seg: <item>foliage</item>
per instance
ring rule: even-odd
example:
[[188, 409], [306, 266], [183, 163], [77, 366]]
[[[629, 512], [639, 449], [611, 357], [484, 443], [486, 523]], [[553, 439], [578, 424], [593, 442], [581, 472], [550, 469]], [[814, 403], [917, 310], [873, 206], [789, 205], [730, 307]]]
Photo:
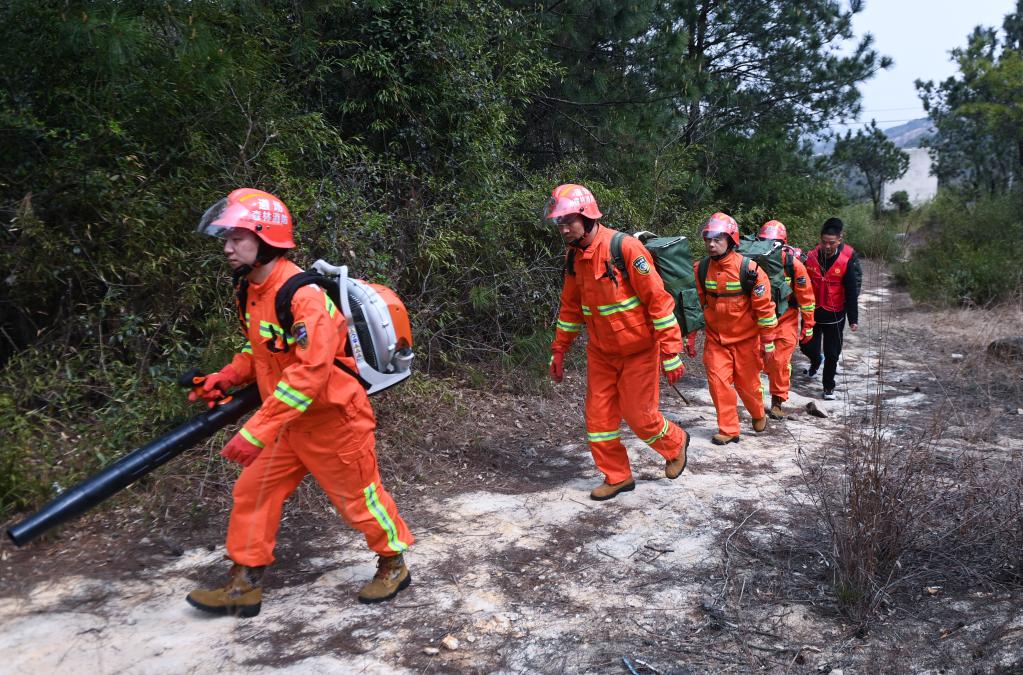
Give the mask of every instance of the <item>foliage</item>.
[[561, 241], [538, 221], [545, 194], [558, 182], [584, 182], [595, 191], [611, 226], [694, 234], [712, 210], [731, 211], [749, 232], [771, 217], [785, 221], [795, 241], [805, 240], [841, 201], [801, 138], [831, 118], [853, 115], [858, 105], [857, 84], [886, 63], [865, 39], [843, 56], [832, 47], [851, 37], [851, 15], [829, 0], [801, 3], [680, 1], [525, 3], [519, 0], [217, 1], [70, 0], [60, 3], [12, 0], [0, 6], [0, 123], [5, 137], [0, 169], [0, 380], [12, 396], [2, 400], [0, 509], [46, 497], [57, 477], [79, 475], [187, 413], [172, 384], [175, 374], [195, 365], [217, 369], [237, 346], [228, 277], [215, 243], [192, 235], [195, 221], [208, 205], [241, 184], [266, 189], [284, 198], [296, 219], [299, 265], [320, 257], [348, 264], [357, 275], [393, 286], [407, 303], [415, 329], [419, 367], [430, 372], [508, 356], [513, 365], [541, 358], [542, 332], [550, 330], [561, 273]]
[[969, 36], [967, 46], [951, 51], [960, 73], [939, 83], [917, 81], [916, 85], [926, 109], [937, 130], [937, 135], [926, 143], [935, 162], [934, 172], [943, 184], [965, 190], [974, 195], [1002, 192], [1018, 181], [1023, 167], [1023, 53], [1021, 47], [1023, 32], [1023, 0], [1017, 0], [1016, 11], [1005, 18], [1001, 40], [994, 28], [977, 27]]
[[870, 204], [862, 203], [845, 206], [838, 215], [844, 223], [843, 238], [862, 256], [884, 261], [891, 261], [897, 259], [902, 247], [896, 232], [896, 225], [892, 219], [885, 217], [875, 218]]
[[908, 194], [904, 189], [893, 193], [889, 198], [889, 203], [896, 208], [899, 214], [907, 214], [912, 208]]
[[537, 236], [536, 206], [552, 176], [523, 176], [515, 171], [509, 153], [523, 101], [555, 68], [536, 47], [541, 35], [527, 29], [527, 19], [495, 2], [321, 2], [298, 6], [290, 2], [147, 3], [110, 0], [44, 3], [16, 0], [0, 6], [0, 109], [6, 145], [0, 160], [0, 311], [2, 388], [18, 395], [5, 400], [0, 463], [11, 466], [0, 485], [0, 508], [26, 503], [50, 485], [53, 475], [71, 475], [109, 460], [109, 449], [139, 442], [183, 409], [178, 403], [153, 412], [155, 402], [177, 395], [172, 376], [195, 364], [217, 369], [236, 345], [227, 277], [215, 243], [191, 234], [204, 207], [240, 184], [266, 188], [284, 197], [296, 216], [303, 264], [319, 256], [349, 263], [358, 275], [393, 284], [409, 302], [427, 365], [444, 360], [447, 346], [500, 350], [519, 328], [542, 324], [550, 310], [557, 274], [551, 237]]
[[[529, 106], [521, 149], [538, 166], [581, 157], [588, 169], [586, 175], [626, 184], [657, 201], [649, 224], [661, 226], [665, 204], [674, 206], [673, 197], [679, 195], [685, 208], [708, 210], [715, 201], [730, 203], [743, 196], [731, 193], [728, 174], [744, 170], [744, 162], [772, 159], [783, 165], [800, 153], [797, 139], [836, 118], [843, 119], [858, 112], [858, 83], [891, 63], [871, 49], [871, 36], [862, 37], [851, 52], [836, 51], [833, 46], [852, 38], [851, 22], [860, 2], [845, 10], [829, 0], [796, 3], [752, 0], [724, 3], [708, 0], [645, 0], [630, 3], [573, 0], [541, 3], [536, 10], [539, 20], [554, 35], [547, 53], [565, 68]], [[747, 180], [751, 186], [773, 174], [748, 170]], [[728, 146], [727, 159], [718, 156], [723, 146]], [[536, 3], [519, 2], [525, 8]]]
[[875, 217], [880, 217], [883, 188], [884, 184], [897, 179], [904, 175], [909, 165], [909, 155], [898, 148], [877, 126], [873, 119], [869, 125], [855, 134], [850, 130], [836, 141], [832, 157], [835, 162], [855, 168], [862, 174], [866, 182], [873, 205]]
[[1023, 274], [1019, 264], [1023, 251], [1023, 193], [1017, 191], [1003, 195], [987, 196], [974, 201], [963, 195], [946, 191], [928, 210], [928, 221], [922, 231], [926, 236], [925, 242], [913, 252], [911, 260], [899, 267], [897, 277], [908, 285], [914, 299], [950, 304], [983, 305], [1019, 297], [1023, 290]]

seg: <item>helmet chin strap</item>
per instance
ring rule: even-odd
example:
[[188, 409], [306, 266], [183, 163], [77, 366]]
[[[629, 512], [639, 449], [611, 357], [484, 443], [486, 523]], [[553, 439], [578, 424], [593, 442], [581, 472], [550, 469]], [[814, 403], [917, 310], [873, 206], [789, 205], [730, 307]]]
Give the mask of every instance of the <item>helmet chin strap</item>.
[[713, 255], [709, 257], [715, 260], [719, 260], [728, 255], [735, 247], [734, 243], [730, 238], [728, 244], [726, 251], [718, 255]]
[[584, 233], [579, 237], [568, 244], [568, 246], [580, 249], [585, 250], [586, 246], [582, 246], [581, 242], [592, 232], [596, 225], [596, 220], [587, 220], [587, 223], [584, 227]]
[[232, 273], [232, 282], [236, 287], [242, 279], [248, 276], [249, 273], [253, 271], [253, 266], [249, 265], [242, 265], [234, 270]]

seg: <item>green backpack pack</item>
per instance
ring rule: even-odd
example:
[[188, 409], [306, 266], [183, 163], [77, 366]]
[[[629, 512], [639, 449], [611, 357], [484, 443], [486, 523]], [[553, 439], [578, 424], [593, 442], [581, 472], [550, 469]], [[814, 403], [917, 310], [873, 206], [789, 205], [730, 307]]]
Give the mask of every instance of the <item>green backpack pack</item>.
[[783, 244], [779, 241], [769, 240], [762, 241], [753, 236], [742, 236], [738, 247], [737, 252], [747, 258], [754, 260], [768, 277], [772, 291], [772, 298], [776, 307], [776, 315], [780, 317], [788, 308], [788, 299], [793, 291], [786, 280], [786, 272], [782, 257]]
[[[644, 245], [650, 254], [653, 264], [675, 304], [674, 312], [683, 335], [696, 332], [705, 326], [703, 310], [700, 304], [693, 267], [693, 259], [687, 238], [683, 236], [661, 237], [647, 231], [640, 231], [633, 235]], [[629, 278], [629, 271], [622, 252], [622, 241], [627, 234], [619, 231], [614, 234], [610, 243], [610, 253], [614, 267], [619, 270], [623, 278]], [[574, 261], [575, 251], [571, 250], [568, 255], [565, 273], [574, 274]]]

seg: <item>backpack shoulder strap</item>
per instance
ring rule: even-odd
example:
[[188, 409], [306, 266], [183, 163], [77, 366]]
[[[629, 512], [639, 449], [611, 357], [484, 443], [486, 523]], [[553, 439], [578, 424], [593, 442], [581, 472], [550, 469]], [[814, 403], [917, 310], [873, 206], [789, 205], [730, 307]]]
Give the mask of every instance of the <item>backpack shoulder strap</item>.
[[248, 324], [246, 320], [246, 310], [248, 299], [248, 293], [249, 281], [246, 279], [241, 279], [235, 287], [236, 295], [237, 315], [243, 334], [247, 335], [248, 329]]
[[[275, 297], [275, 312], [278, 320], [286, 335], [293, 329], [294, 317], [291, 303], [296, 292], [302, 287], [315, 284], [321, 287], [330, 296], [339, 292], [336, 282], [317, 272], [304, 271], [289, 278], [279, 289]], [[356, 371], [336, 357], [332, 363], [341, 370], [358, 381], [363, 388], [368, 390], [371, 384], [367, 381]], [[350, 341], [346, 341], [346, 355], [351, 356], [352, 352]], [[286, 336], [283, 341], [284, 351], [288, 350]], [[331, 300], [339, 300], [333, 296]]]
[[625, 262], [622, 250], [623, 246], [622, 244], [626, 234], [618, 230], [612, 237], [610, 244], [610, 253], [613, 265], [617, 268], [625, 279], [628, 279], [629, 275], [628, 267]]
[[[758, 266], [755, 260], [754, 260], [743, 255], [741, 264], [740, 283], [744, 294], [749, 296], [756, 284]], [[753, 267], [749, 266], [752, 261]]]
[[697, 280], [700, 285], [700, 288], [703, 292], [706, 298], [706, 280], [709, 268], [710, 261], [710, 257], [703, 257], [699, 263], [697, 273]]
[[574, 262], [577, 249], [573, 248], [568, 251], [565, 264], [564, 273], [567, 275], [575, 276], [574, 266]]
[[313, 284], [321, 286], [324, 290], [329, 291], [332, 283], [328, 278], [317, 272], [304, 271], [291, 277], [282, 284], [275, 297], [275, 312], [279, 323], [286, 333], [290, 334], [294, 321], [292, 302], [295, 293], [302, 287]]

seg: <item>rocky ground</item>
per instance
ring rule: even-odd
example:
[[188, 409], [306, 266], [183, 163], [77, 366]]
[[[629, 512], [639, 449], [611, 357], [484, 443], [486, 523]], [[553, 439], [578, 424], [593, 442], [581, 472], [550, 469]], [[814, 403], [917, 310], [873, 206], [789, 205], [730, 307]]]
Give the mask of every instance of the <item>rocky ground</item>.
[[[195, 518], [186, 501], [161, 503], [160, 513], [138, 500], [88, 517], [39, 543], [15, 550], [7, 541], [0, 552], [0, 649], [3, 672], [171, 673], [225, 671], [364, 672], [425, 671], [456, 672], [1012, 672], [1023, 672], [1023, 615], [1019, 578], [963, 587], [925, 585], [885, 603], [870, 622], [852, 621], [836, 599], [829, 544], [816, 519], [807, 472], [827, 465], [835, 451], [871, 425], [876, 401], [883, 400], [883, 425], [906, 438], [940, 425], [939, 450], [978, 453], [992, 461], [1023, 461], [1023, 401], [998, 378], [1019, 378], [1019, 368], [988, 363], [982, 353], [990, 338], [1023, 333], [1023, 311], [937, 312], [914, 306], [881, 268], [868, 268], [859, 333], [848, 333], [836, 401], [820, 401], [820, 385], [795, 374], [788, 419], [753, 435], [746, 415], [741, 444], [714, 447], [715, 415], [698, 364], [683, 380], [687, 406], [669, 388], [663, 407], [692, 433], [689, 468], [678, 481], [666, 480], [660, 458], [627, 433], [638, 489], [609, 502], [591, 502], [586, 494], [599, 480], [585, 445], [581, 419], [582, 371], [577, 364], [566, 386], [554, 395], [449, 393], [424, 406], [427, 430], [418, 429], [415, 457], [383, 451], [385, 475], [418, 540], [408, 559], [415, 583], [391, 603], [370, 608], [356, 603], [353, 595], [374, 570], [372, 557], [355, 534], [337, 525], [315, 487], [304, 486], [286, 511], [276, 565], [268, 576], [262, 614], [250, 620], [209, 618], [188, 607], [183, 596], [198, 583], [217, 583], [226, 569], [221, 539], [225, 516]], [[194, 499], [197, 481], [170, 476], [167, 483]], [[223, 491], [229, 476], [201, 482], [200, 490]], [[811, 402], [827, 417], [807, 413]]]

